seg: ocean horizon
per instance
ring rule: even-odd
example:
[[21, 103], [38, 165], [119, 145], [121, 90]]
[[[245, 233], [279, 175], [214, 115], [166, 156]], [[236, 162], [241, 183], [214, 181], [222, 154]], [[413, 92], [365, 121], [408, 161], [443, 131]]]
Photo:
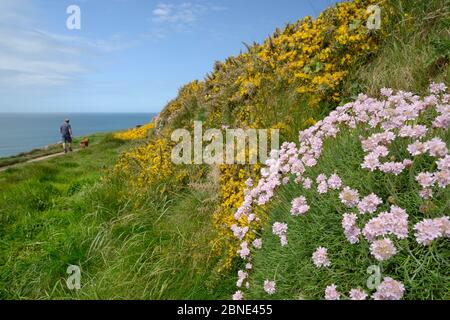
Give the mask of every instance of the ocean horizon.
[[119, 131], [145, 124], [151, 121], [156, 114], [154, 113], [102, 113], [90, 112], [78, 113], [64, 113], [60, 112], [44, 113], [36, 113], [9, 112], [7, 113], [0, 113], [0, 157], [5, 157], [12, 156], [38, 148], [42, 148], [61, 141], [59, 129], [65, 118], [70, 118], [73, 131], [74, 137], [81, 137], [97, 133]]

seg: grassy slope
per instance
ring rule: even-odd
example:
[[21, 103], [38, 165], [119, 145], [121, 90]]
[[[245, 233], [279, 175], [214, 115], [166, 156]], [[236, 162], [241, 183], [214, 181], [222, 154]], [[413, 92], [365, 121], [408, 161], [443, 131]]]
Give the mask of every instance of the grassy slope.
[[[119, 178], [101, 179], [107, 175], [105, 168], [111, 167], [116, 161], [118, 153], [131, 146], [106, 136], [102, 141], [88, 149], [63, 157], [6, 170], [0, 174], [0, 298], [65, 299], [69, 298], [94, 299], [208, 299], [229, 297], [230, 287], [224, 288], [211, 281], [210, 254], [210, 213], [214, 206], [215, 197], [210, 185], [198, 185], [188, 191], [167, 195], [158, 189], [151, 191], [143, 197], [135, 197], [127, 192], [126, 183]], [[80, 266], [82, 271], [82, 288], [79, 292], [68, 290], [65, 283], [67, 278], [66, 269], [71, 264]]]
[[97, 135], [96, 140], [103, 139], [85, 150], [62, 157], [21, 167], [8, 169], [0, 174], [0, 233], [1, 237], [0, 252], [0, 292], [2, 297], [42, 297], [54, 287], [53, 279], [65, 271], [59, 268], [66, 262], [80, 258], [80, 243], [72, 242], [82, 227], [90, 222], [83, 222], [80, 208], [89, 190], [95, 186], [103, 173], [104, 168], [113, 164], [122, 144], [104, 135]]
[[[40, 148], [32, 150], [28, 152], [21, 153], [13, 156], [0, 158], [0, 168], [22, 163], [38, 158], [62, 152], [62, 144], [54, 144], [44, 148]], [[91, 145], [96, 143], [100, 141], [100, 140], [104, 138], [105, 134], [100, 133], [98, 134], [94, 134], [89, 136], [89, 142]], [[74, 138], [73, 145], [76, 150], [82, 138]]]
[[[164, 186], [148, 192], [144, 197], [130, 195], [124, 182], [119, 179], [99, 181], [104, 174], [103, 167], [113, 164], [119, 151], [129, 147], [110, 141], [71, 156], [0, 173], [0, 298], [75, 298], [198, 299], [228, 298], [235, 289], [235, 272], [217, 278], [212, 269], [215, 264], [210, 254], [211, 225], [210, 216], [217, 204], [217, 184], [209, 182], [209, 176], [205, 183], [174, 194], [160, 192]], [[384, 86], [388, 86], [423, 91], [430, 78], [448, 81], [448, 69], [432, 74], [432, 66], [419, 60], [437, 54], [431, 38], [443, 36], [445, 26], [421, 22], [414, 28], [400, 24], [399, 33], [388, 39], [375, 61], [365, 66], [358, 66], [344, 88], [345, 96], [349, 99], [360, 91], [366, 90], [372, 93]], [[286, 278], [286, 285], [279, 298], [296, 298], [311, 295], [318, 289], [313, 285], [305, 287], [303, 280], [316, 274], [298, 273], [298, 268], [309, 261], [300, 259], [309, 255], [309, 248], [315, 244], [308, 239], [296, 239], [291, 236], [291, 243], [305, 244], [305, 252], [297, 252], [285, 262], [270, 241], [265, 242], [265, 250], [255, 260], [256, 267], [255, 281], [274, 271]], [[69, 264], [81, 265], [82, 271], [82, 289], [76, 293], [65, 288], [66, 269]], [[423, 6], [430, 4], [426, 14], [431, 16], [446, 1], [413, 1]], [[275, 218], [286, 214], [286, 202], [292, 195], [292, 191], [286, 190], [285, 199], [273, 213]], [[412, 8], [399, 7], [399, 19], [403, 19], [404, 12], [423, 18], [425, 8], [418, 12], [411, 12]], [[335, 217], [324, 215], [319, 218], [324, 219], [318, 230], [326, 230]], [[348, 136], [341, 142], [350, 147], [349, 152], [359, 152], [352, 143], [353, 137]], [[282, 106], [288, 99], [280, 95], [273, 98]], [[329, 149], [330, 155], [342, 153], [341, 149]], [[342, 162], [331, 161], [325, 171]], [[354, 177], [350, 171], [346, 179], [360, 178], [366, 181], [367, 177]], [[252, 295], [259, 298], [261, 292], [255, 291]], [[427, 48], [427, 54], [422, 56], [422, 48]], [[414, 75], [405, 80], [405, 73]], [[283, 263], [279, 268], [272, 262]], [[326, 208], [334, 203], [323, 203]], [[393, 26], [399, 21], [392, 21]]]
[[[406, 299], [450, 299], [449, 263], [450, 253], [448, 249], [450, 242], [447, 238], [434, 242], [430, 249], [417, 244], [413, 236], [405, 240], [395, 242], [396, 247], [401, 249], [395, 257], [383, 263], [377, 262], [370, 254], [369, 245], [365, 240], [357, 245], [350, 245], [345, 238], [341, 225], [343, 213], [352, 212], [339, 201], [339, 191], [331, 191], [324, 195], [319, 195], [315, 189], [305, 190], [294, 182], [279, 190], [273, 204], [267, 208], [270, 215], [269, 227], [262, 231], [263, 249], [257, 252], [254, 259], [254, 273], [251, 280], [254, 285], [250, 291], [250, 298], [263, 299], [268, 298], [261, 285], [265, 279], [276, 279], [278, 293], [271, 298], [278, 299], [323, 299], [325, 287], [333, 283], [337, 284], [339, 292], [348, 293], [350, 289], [359, 287], [367, 290], [366, 283], [369, 276], [365, 270], [372, 265], [380, 265], [383, 276], [389, 276], [403, 281], [407, 290]], [[436, 194], [429, 211], [426, 214], [419, 212], [419, 207], [425, 203], [418, 195], [419, 189], [414, 177], [421, 171], [433, 171], [434, 163], [430, 157], [420, 157], [411, 169], [398, 177], [361, 170], [360, 165], [364, 157], [358, 136], [367, 132], [347, 132], [340, 134], [336, 140], [328, 140], [324, 146], [324, 153], [319, 163], [308, 175], [314, 180], [320, 172], [329, 176], [336, 171], [342, 179], [343, 184], [359, 190], [364, 196], [374, 192], [383, 199], [394, 198], [394, 203], [407, 211], [410, 216], [410, 221], [413, 225], [425, 218], [433, 218], [446, 215], [450, 207], [448, 188]], [[314, 266], [311, 259], [313, 252], [320, 246], [327, 247], [333, 267], [319, 269]], [[310, 211], [303, 217], [292, 217], [290, 212], [292, 199], [304, 194], [311, 206]], [[289, 245], [284, 248], [280, 247], [280, 239], [272, 234], [271, 225], [276, 221], [289, 223], [288, 235]], [[399, 159], [405, 158], [407, 142], [392, 147], [391, 155]], [[450, 132], [440, 134], [443, 141], [450, 141]], [[385, 204], [378, 211], [389, 211], [390, 206]], [[373, 215], [358, 218], [367, 222]]]
[[[323, 298], [325, 286], [336, 282], [339, 291], [346, 293], [352, 288], [358, 287], [365, 288], [368, 275], [365, 268], [378, 262], [370, 256], [367, 244], [352, 246], [348, 245], [342, 232], [341, 221], [344, 209], [334, 193], [330, 196], [321, 197], [315, 192], [305, 191], [293, 183], [281, 190], [268, 210], [270, 217], [269, 225], [277, 221], [287, 221], [289, 225], [288, 237], [290, 242], [289, 247], [281, 248], [277, 237], [273, 236], [270, 227], [263, 231], [264, 249], [255, 255], [254, 264], [255, 273], [251, 280], [255, 284], [249, 292], [249, 298], [268, 298], [261, 286], [265, 279], [276, 279], [278, 292], [273, 298], [284, 299]], [[438, 0], [432, 1], [396, 1], [391, 1], [396, 9], [396, 18], [390, 22], [393, 32], [384, 44], [374, 61], [364, 66], [359, 66], [347, 83], [344, 90], [349, 99], [360, 91], [377, 96], [380, 88], [389, 87], [421, 93], [426, 92], [430, 80], [450, 82], [450, 68], [448, 64], [437, 67], [438, 61], [446, 54], [450, 54], [450, 49], [436, 48], [436, 43], [448, 41], [450, 21], [448, 13], [450, 9], [448, 2]], [[347, 185], [363, 190], [367, 194], [374, 191], [384, 199], [394, 195], [396, 203], [407, 210], [415, 223], [426, 217], [437, 217], [445, 215], [449, 209], [449, 190], [441, 192], [433, 202], [434, 210], [424, 215], [418, 212], [421, 203], [414, 177], [420, 171], [432, 170], [433, 164], [431, 159], [423, 159], [416, 164], [409, 173], [398, 178], [387, 178], [381, 175], [368, 174], [360, 169], [362, 154], [357, 132], [342, 134], [335, 142], [331, 141], [325, 145], [323, 158], [314, 170], [313, 176], [323, 172], [329, 175], [337, 171]], [[400, 243], [404, 249], [395, 258], [380, 264], [383, 275], [403, 280], [407, 290], [406, 299], [450, 299], [448, 239], [438, 241], [428, 249], [418, 246], [412, 237]], [[306, 217], [294, 218], [290, 215], [290, 201], [300, 194], [304, 194], [311, 205], [311, 210]], [[318, 246], [328, 247], [334, 267], [328, 269], [318, 269], [313, 266], [311, 256]], [[443, 141], [450, 141], [449, 132], [440, 134]]]

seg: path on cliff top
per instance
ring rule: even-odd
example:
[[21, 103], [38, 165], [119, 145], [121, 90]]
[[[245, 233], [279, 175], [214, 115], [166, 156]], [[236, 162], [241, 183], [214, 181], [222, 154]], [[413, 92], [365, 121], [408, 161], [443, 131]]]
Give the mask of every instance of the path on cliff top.
[[[7, 170], [7, 169], [17, 167], [25, 164], [43, 161], [49, 159], [62, 156], [66, 154], [64, 152], [60, 152], [58, 153], [57, 153], [31, 159], [27, 161], [11, 165], [3, 167], [0, 168], [0, 172]], [[80, 150], [81, 149], [77, 149], [72, 152], [76, 152]]]

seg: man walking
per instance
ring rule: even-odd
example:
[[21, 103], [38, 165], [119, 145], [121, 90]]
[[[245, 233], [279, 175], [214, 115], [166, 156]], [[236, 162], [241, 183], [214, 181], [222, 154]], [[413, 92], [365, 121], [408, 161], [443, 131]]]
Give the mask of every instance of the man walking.
[[62, 136], [62, 139], [64, 151], [66, 154], [68, 151], [72, 152], [72, 130], [69, 119], [65, 119], [64, 123], [62, 124], [60, 128], [60, 132]]

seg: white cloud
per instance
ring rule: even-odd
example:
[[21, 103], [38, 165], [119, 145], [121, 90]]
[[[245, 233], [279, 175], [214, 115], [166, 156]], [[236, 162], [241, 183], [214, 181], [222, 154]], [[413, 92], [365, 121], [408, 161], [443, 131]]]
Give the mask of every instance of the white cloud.
[[157, 37], [162, 38], [166, 36], [167, 31], [184, 32], [189, 32], [195, 23], [202, 17], [211, 12], [226, 10], [225, 7], [203, 3], [185, 2], [180, 4], [162, 3], [157, 4], [156, 8], [152, 12], [152, 21], [154, 25], [153, 34]]
[[35, 28], [36, 22], [33, 18], [38, 14], [33, 9], [31, 1], [27, 0], [0, 0], [0, 82], [2, 90], [7, 91], [11, 88], [32, 87], [55, 86], [65, 85], [73, 82], [82, 74], [89, 72], [89, 68], [86, 65], [85, 53], [92, 55], [111, 52], [128, 48], [132, 43], [125, 41], [121, 35], [113, 35], [107, 39], [97, 39], [93, 40], [77, 36], [56, 34]]

